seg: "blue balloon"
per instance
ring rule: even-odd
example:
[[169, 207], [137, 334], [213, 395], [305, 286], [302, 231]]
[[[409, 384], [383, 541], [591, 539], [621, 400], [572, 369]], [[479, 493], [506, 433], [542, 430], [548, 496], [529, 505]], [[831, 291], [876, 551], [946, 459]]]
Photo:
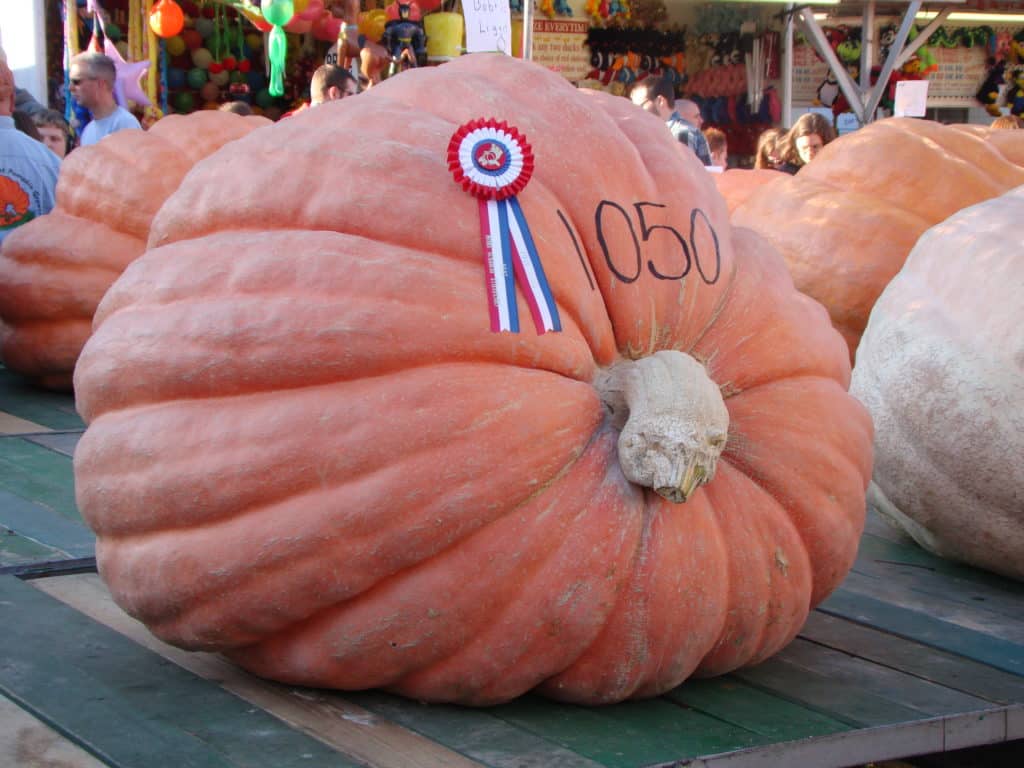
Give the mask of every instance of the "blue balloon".
[[186, 74], [183, 69], [173, 67], [168, 69], [167, 74], [167, 83], [169, 88], [173, 88], [175, 89], [184, 87], [186, 82]]
[[251, 69], [246, 76], [247, 82], [251, 90], [257, 91], [265, 87], [267, 82], [265, 75], [261, 70]]

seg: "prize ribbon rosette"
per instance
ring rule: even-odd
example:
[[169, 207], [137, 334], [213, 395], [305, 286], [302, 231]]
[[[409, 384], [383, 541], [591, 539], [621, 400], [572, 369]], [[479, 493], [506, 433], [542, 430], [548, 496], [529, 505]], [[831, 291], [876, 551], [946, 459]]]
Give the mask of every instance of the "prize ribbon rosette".
[[525, 187], [533, 172], [534, 160], [530, 144], [514, 127], [494, 119], [476, 119], [461, 126], [451, 138], [448, 150], [448, 165], [457, 183], [478, 200], [484, 256], [488, 283], [491, 326], [493, 332], [519, 332], [515, 283], [517, 279], [529, 305], [538, 334], [562, 330], [557, 308], [525, 217], [516, 196]]

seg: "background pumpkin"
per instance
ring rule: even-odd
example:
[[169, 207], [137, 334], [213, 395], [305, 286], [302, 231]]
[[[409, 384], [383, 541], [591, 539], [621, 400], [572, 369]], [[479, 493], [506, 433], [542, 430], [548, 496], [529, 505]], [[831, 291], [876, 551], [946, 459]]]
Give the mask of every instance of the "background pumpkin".
[[1021, 227], [1024, 204], [1024, 186], [1004, 195], [966, 209], [926, 232], [915, 246], [902, 269], [884, 291], [873, 310], [858, 353], [851, 391], [870, 409], [876, 425], [875, 446], [877, 460], [870, 499], [878, 510], [932, 552], [1024, 580], [1024, 411], [1024, 328], [1020, 320], [1021, 297], [1024, 293], [1024, 234]]
[[1024, 153], [1024, 135], [1019, 131], [991, 131], [988, 138], [926, 120], [897, 118], [876, 122], [829, 143], [818, 157], [795, 176], [754, 192], [733, 213], [733, 223], [755, 229], [769, 239], [782, 253], [798, 289], [825, 304], [836, 328], [844, 335], [852, 359], [872, 306], [885, 286], [899, 270], [917, 239], [929, 228], [963, 208], [998, 195], [1024, 183], [1024, 168], [1017, 164]]
[[712, 175], [719, 191], [725, 199], [730, 214], [754, 192], [762, 186], [773, 181], [783, 178], [785, 174], [779, 171], [764, 169], [742, 169], [736, 168]]
[[186, 116], [170, 115], [146, 131], [121, 131], [95, 145], [74, 150], [62, 163], [54, 211], [16, 230], [5, 240], [0, 255], [0, 357], [7, 367], [31, 378], [46, 388], [70, 389], [74, 364], [91, 330], [93, 314], [104, 292], [125, 267], [144, 252], [152, 217], [197, 161], [270, 120], [260, 117], [245, 117], [217, 111], [205, 111]]
[[[382, 687], [424, 700], [490, 704], [534, 689], [560, 699], [597, 703], [658, 694], [692, 674], [714, 674], [763, 659], [793, 639], [808, 611], [842, 580], [856, 553], [870, 468], [871, 421], [847, 391], [849, 367], [844, 346], [819, 305], [795, 291], [778, 254], [753, 232], [730, 230], [724, 204], [703, 167], [663, 127], [624, 99], [580, 92], [547, 69], [500, 55], [473, 55], [438, 68], [409, 71], [354, 99], [324, 105], [232, 143], [197, 165], [153, 221], [149, 251], [127, 269], [104, 298], [75, 375], [78, 408], [90, 424], [74, 455], [78, 503], [97, 535], [99, 567], [117, 602], [166, 640], [191, 648], [218, 649], [256, 673], [292, 683], [352, 689]], [[520, 198], [562, 315], [562, 333], [489, 333], [477, 203], [455, 183], [445, 164], [448, 141], [459, 124], [484, 115], [513, 121], [533, 146], [537, 170]], [[616, 457], [619, 429], [604, 402], [639, 364], [657, 367], [681, 360], [728, 419], [728, 441], [713, 480], [677, 505], [628, 481]], [[694, 267], [684, 280], [656, 280], [648, 264], [681, 273], [683, 252], [669, 225], [683, 232]], [[685, 402], [696, 418], [678, 426], [682, 441], [694, 438], [707, 414]], [[246, 173], [228, 173], [246, 158], [262, 159]], [[647, 225], [635, 221], [642, 201]]]

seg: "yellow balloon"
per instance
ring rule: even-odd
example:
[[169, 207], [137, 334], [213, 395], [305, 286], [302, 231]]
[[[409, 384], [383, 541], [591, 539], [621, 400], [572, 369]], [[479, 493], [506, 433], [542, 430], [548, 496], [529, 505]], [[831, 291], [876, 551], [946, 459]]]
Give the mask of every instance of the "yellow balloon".
[[261, 34], [255, 33], [250, 33], [245, 36], [246, 43], [251, 51], [257, 51], [261, 49], [263, 44], [263, 38]]
[[169, 55], [174, 56], [179, 56], [184, 53], [187, 47], [185, 42], [181, 36], [175, 36], [166, 40], [166, 48]]
[[293, 0], [294, 14], [298, 15], [304, 12], [308, 6], [310, 0]]

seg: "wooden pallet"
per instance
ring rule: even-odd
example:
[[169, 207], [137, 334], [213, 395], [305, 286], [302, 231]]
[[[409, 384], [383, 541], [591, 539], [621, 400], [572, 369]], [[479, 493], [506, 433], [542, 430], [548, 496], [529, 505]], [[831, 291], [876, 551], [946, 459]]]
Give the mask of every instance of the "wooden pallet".
[[660, 698], [600, 708], [561, 705], [530, 696], [486, 710], [422, 704], [375, 691], [342, 694], [280, 685], [255, 678], [216, 655], [184, 652], [161, 643], [115, 605], [93, 568], [93, 537], [74, 506], [71, 455], [83, 428], [70, 397], [32, 391], [0, 368], [0, 668], [0, 765], [135, 766], [379, 766], [383, 768], [541, 768], [635, 768], [641, 766], [843, 766], [1024, 739], [1024, 585], [932, 557], [872, 518], [853, 571], [839, 590], [812, 614], [799, 639], [762, 665], [714, 680], [690, 681]]

